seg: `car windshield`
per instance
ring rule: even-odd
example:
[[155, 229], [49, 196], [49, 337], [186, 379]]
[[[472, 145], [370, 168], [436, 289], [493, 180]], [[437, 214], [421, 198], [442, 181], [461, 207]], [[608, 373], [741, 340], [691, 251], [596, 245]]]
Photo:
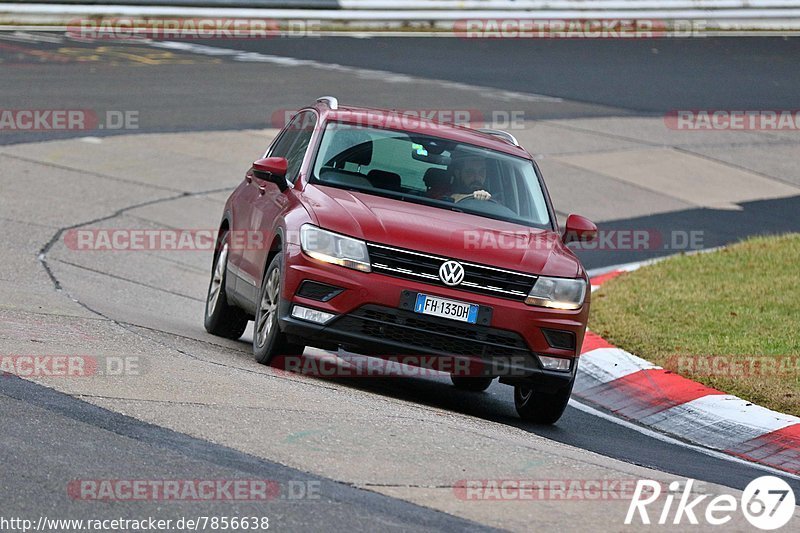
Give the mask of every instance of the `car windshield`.
[[312, 182], [399, 199], [545, 229], [552, 229], [544, 194], [531, 161], [488, 149], [431, 136], [366, 126], [332, 122], [325, 129], [314, 167]]

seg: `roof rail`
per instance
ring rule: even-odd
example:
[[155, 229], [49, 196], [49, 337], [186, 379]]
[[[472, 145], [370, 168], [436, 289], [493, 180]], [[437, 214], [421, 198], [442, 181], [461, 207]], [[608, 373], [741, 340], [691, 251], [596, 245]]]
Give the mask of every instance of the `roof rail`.
[[501, 138], [506, 141], [509, 142], [515, 146], [519, 147], [520, 145], [517, 139], [511, 134], [505, 131], [501, 130], [483, 128], [479, 128], [478, 131]]
[[339, 106], [337, 98], [332, 96], [322, 96], [315, 101], [318, 103], [326, 103], [331, 110], [337, 110]]

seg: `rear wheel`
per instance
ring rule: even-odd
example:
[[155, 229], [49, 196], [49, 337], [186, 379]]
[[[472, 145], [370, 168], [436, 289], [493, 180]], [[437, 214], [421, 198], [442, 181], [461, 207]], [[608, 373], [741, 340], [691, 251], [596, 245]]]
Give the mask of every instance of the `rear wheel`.
[[283, 275], [283, 255], [279, 252], [270, 263], [266, 270], [259, 294], [258, 304], [254, 322], [253, 347], [256, 361], [262, 364], [269, 364], [278, 355], [301, 355], [305, 346], [288, 343], [286, 336], [279, 330], [278, 316]]
[[241, 309], [228, 303], [225, 285], [227, 274], [227, 265], [228, 253], [227, 234], [225, 234], [220, 241], [222, 245], [216, 253], [212, 268], [211, 279], [209, 285], [205, 307], [204, 326], [209, 333], [222, 337], [233, 339], [238, 339], [243, 334], [248, 322], [246, 315]]
[[568, 386], [553, 392], [547, 392], [537, 391], [534, 385], [527, 384], [514, 386], [514, 397], [516, 409], [520, 417], [524, 420], [540, 424], [554, 424], [561, 417], [567, 406], [575, 379]]
[[457, 389], [474, 392], [482, 392], [489, 388], [494, 378], [490, 377], [473, 377], [457, 376], [451, 374], [451, 380], [453, 384]]

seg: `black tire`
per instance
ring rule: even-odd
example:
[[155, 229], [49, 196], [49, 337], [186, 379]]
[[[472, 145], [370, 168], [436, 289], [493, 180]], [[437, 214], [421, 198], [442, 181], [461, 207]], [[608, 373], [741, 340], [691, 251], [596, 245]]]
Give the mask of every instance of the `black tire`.
[[538, 391], [531, 385], [515, 385], [514, 390], [514, 396], [515, 406], [518, 414], [523, 420], [540, 424], [553, 424], [559, 420], [567, 406], [574, 383], [574, 379], [568, 386], [554, 392], [546, 392]]
[[228, 253], [227, 232], [221, 236], [219, 242], [222, 246], [217, 246], [212, 263], [211, 279], [209, 283], [204, 314], [204, 327], [210, 334], [231, 339], [237, 339], [241, 337], [248, 323], [248, 319], [245, 313], [237, 307], [229, 304], [225, 288], [227, 276], [227, 261]]
[[278, 316], [283, 275], [283, 253], [278, 253], [269, 264], [265, 272], [261, 285], [258, 296], [253, 335], [253, 350], [256, 361], [267, 366], [278, 355], [299, 355], [303, 353], [305, 346], [288, 343], [286, 336], [279, 330]]
[[457, 376], [451, 374], [451, 380], [453, 384], [457, 389], [474, 392], [482, 392], [489, 388], [494, 378], [492, 377], [475, 377]]

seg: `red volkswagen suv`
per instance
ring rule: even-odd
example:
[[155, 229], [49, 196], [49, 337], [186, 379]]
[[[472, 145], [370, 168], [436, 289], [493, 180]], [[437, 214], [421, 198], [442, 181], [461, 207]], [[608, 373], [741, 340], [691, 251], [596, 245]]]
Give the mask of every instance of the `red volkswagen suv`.
[[[471, 391], [486, 390], [494, 378], [515, 387], [515, 407], [523, 419], [552, 424], [561, 416], [569, 400], [588, 317], [590, 289], [585, 269], [565, 244], [572, 240], [594, 240], [597, 228], [585, 218], [570, 215], [563, 235], [559, 235], [555, 214], [538, 166], [510, 133], [494, 130], [478, 130], [430, 121], [390, 111], [340, 106], [334, 97], [322, 97], [312, 106], [299, 111], [247, 174], [225, 204], [206, 303], [205, 328], [212, 334], [232, 338], [241, 336], [249, 320], [254, 320], [253, 350], [258, 361], [267, 365], [278, 356], [298, 356], [306, 346], [345, 350], [376, 357], [419, 354], [468, 362], [465, 372], [451, 371], [453, 385]], [[258, 234], [258, 246], [241, 236]]]

